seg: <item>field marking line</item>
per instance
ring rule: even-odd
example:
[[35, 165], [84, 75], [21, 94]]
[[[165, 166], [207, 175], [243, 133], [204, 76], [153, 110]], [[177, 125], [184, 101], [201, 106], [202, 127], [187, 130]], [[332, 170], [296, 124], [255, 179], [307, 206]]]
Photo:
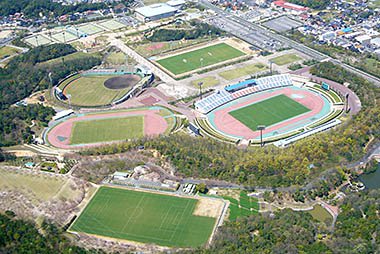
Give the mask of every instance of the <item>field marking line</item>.
[[135, 208], [130, 216], [124, 225], [122, 229], [122, 231], [124, 231], [126, 226], [129, 225], [129, 224], [131, 220], [134, 216], [135, 213], [138, 208], [140, 208], [140, 205], [141, 203], [144, 199], [146, 195], [144, 194], [146, 193], [142, 193], [142, 196]]
[[[185, 207], [180, 217], [180, 220], [181, 222], [184, 215], [187, 210], [188, 206], [191, 202], [191, 200], [187, 200], [186, 206]], [[180, 223], [176, 225], [175, 228], [175, 229], [171, 236], [170, 241], [172, 241], [174, 236], [177, 231], [177, 229], [180, 224]], [[189, 219], [192, 215], [190, 215], [186, 221], [190, 220]], [[187, 223], [186, 222], [183, 226], [184, 229], [185, 227]], [[179, 234], [180, 233], [176, 234], [179, 235]], [[183, 232], [183, 229], [182, 230]]]

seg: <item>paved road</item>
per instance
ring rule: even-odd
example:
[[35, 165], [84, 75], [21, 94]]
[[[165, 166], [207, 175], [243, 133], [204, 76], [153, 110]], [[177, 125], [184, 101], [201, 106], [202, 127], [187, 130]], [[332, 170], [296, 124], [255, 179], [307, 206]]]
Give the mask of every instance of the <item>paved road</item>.
[[[200, 0], [201, 5], [212, 10], [217, 13], [220, 19], [224, 20], [224, 25], [223, 29], [231, 33], [237, 37], [245, 41], [258, 47], [263, 48], [264, 44], [263, 41], [269, 39], [263, 39], [266, 38], [279, 42], [286, 46], [294, 48], [294, 49], [319, 61], [330, 61], [341, 66], [347, 70], [361, 76], [371, 82], [380, 88], [380, 79], [374, 76], [343, 63], [340, 60], [334, 59], [324, 54], [306, 46], [274, 32], [258, 24], [252, 23], [242, 18], [228, 12], [222, 10], [206, 0]], [[246, 32], [250, 30], [250, 34]]]

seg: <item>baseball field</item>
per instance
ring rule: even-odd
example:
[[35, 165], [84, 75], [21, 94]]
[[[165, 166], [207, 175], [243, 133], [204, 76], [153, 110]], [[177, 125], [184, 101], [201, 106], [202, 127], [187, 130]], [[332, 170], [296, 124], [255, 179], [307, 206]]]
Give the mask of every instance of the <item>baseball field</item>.
[[212, 232], [216, 219], [211, 217], [199, 216], [192, 215], [198, 201], [195, 199], [144, 192], [115, 188], [105, 187], [101, 187], [72, 226], [71, 231], [81, 232], [103, 236], [134, 241], [145, 243], [153, 243], [164, 246], [175, 247], [195, 247], [203, 245], [207, 242]]
[[172, 73], [176, 75], [188, 72], [211, 65], [245, 55], [245, 53], [225, 43], [221, 43], [198, 49], [184, 53], [158, 60], [157, 63]]
[[256, 132], [258, 125], [262, 125], [269, 126], [294, 117], [310, 111], [310, 109], [295, 101], [285, 95], [281, 94], [270, 98], [260, 102], [252, 104], [248, 106], [229, 112], [230, 115], [239, 121], [252, 130]]

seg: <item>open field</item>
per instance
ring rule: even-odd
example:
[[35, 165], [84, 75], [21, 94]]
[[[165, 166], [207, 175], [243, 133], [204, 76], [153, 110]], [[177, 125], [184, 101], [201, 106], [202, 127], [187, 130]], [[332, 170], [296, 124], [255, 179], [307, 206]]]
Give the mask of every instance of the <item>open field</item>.
[[0, 47], [0, 60], [8, 57], [14, 54], [20, 53], [20, 50], [17, 49], [12, 47], [7, 46], [4, 46]]
[[194, 87], [199, 88], [199, 85], [197, 85], [201, 82], [203, 83], [202, 85], [202, 89], [203, 89], [218, 85], [220, 82], [215, 77], [209, 76], [211, 77], [206, 77], [196, 80], [192, 81], [191, 83]]
[[61, 88], [65, 87], [63, 91], [65, 95], [71, 94], [71, 104], [75, 105], [84, 106], [93, 106], [104, 105], [109, 104], [125, 95], [132, 87], [127, 87], [123, 89], [109, 89], [104, 86], [104, 82], [113, 76], [82, 76], [77, 79], [72, 81], [68, 80], [66, 84], [65, 80], [60, 86]]
[[[122, 52], [112, 52], [106, 57], [105, 61], [107, 64], [116, 65], [122, 65], [126, 63], [126, 55]], [[130, 59], [127, 60], [131, 61]]]
[[130, 116], [129, 117], [117, 118], [102, 119], [81, 121], [75, 122], [73, 127], [73, 131], [71, 135], [71, 144], [84, 144], [101, 142], [105, 142], [129, 139], [132, 138], [139, 138], [144, 136], [144, 116]]
[[220, 43], [218, 44], [198, 49], [192, 51], [158, 60], [157, 63], [172, 73], [176, 75], [188, 72], [211, 65], [228, 60], [245, 55], [245, 53], [225, 43]]
[[231, 80], [245, 76], [249, 75], [253, 75], [256, 73], [267, 70], [268, 69], [267, 66], [264, 65], [260, 63], [256, 63], [254, 64], [246, 65], [246, 66], [225, 71], [219, 73], [217, 74], [227, 80]]
[[268, 127], [274, 124], [291, 118], [310, 111], [310, 110], [301, 104], [291, 99], [285, 95], [281, 94], [270, 98], [230, 112], [228, 113], [234, 118], [242, 123], [253, 131], [256, 131], [258, 125], [264, 125]]
[[101, 57], [100, 53], [90, 53], [78, 52], [74, 52], [74, 53], [66, 55], [62, 57], [55, 58], [41, 63], [39, 63], [39, 65], [52, 64], [62, 63], [62, 61], [67, 61], [80, 59], [82, 58], [90, 55], [96, 57]]
[[295, 54], [286, 54], [284, 55], [273, 58], [270, 59], [270, 61], [276, 64], [281, 66], [284, 65], [292, 63], [303, 59]]
[[315, 205], [313, 209], [307, 212], [309, 213], [313, 216], [312, 217], [319, 221], [324, 222], [327, 224], [333, 223], [332, 222], [332, 217], [330, 213], [324, 208], [321, 205], [317, 204], [319, 205]]
[[50, 200], [54, 198], [65, 199], [72, 199], [80, 193], [70, 188], [71, 181], [60, 177], [54, 177], [47, 175], [38, 175], [32, 174], [28, 172], [22, 172], [16, 171], [4, 170], [0, 168], [0, 191], [8, 190], [9, 191], [18, 191], [31, 198], [34, 204], [35, 203], [46, 201]]
[[229, 220], [232, 221], [236, 220], [238, 217], [254, 215], [254, 214], [258, 214], [259, 208], [259, 204], [257, 198], [249, 197], [246, 192], [242, 191], [241, 191], [238, 198], [236, 197], [227, 196], [223, 196], [223, 198], [230, 201], [229, 212]]
[[195, 247], [203, 245], [206, 243], [212, 232], [215, 222], [215, 218], [203, 216], [194, 216], [193, 213], [196, 206], [199, 201], [195, 199], [158, 194], [106, 187], [101, 187], [70, 229], [74, 231], [146, 243], [153, 243], [164, 246], [177, 247]]

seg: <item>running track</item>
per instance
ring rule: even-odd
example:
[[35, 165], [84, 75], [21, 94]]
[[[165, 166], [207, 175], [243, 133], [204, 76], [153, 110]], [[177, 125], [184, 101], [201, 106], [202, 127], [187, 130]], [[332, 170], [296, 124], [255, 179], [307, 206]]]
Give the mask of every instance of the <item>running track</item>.
[[[92, 114], [71, 118], [67, 120], [60, 123], [52, 128], [47, 135], [48, 142], [55, 147], [63, 149], [70, 149], [88, 147], [100, 145], [105, 143], [96, 143], [80, 145], [70, 145], [70, 140], [73, 124], [75, 122], [84, 120], [103, 119], [114, 117], [124, 117], [129, 116], [144, 115], [144, 136], [156, 136], [165, 132], [168, 127], [166, 120], [158, 114], [160, 110], [139, 110], [137, 111], [116, 112], [112, 113]], [[63, 137], [66, 139], [62, 141], [57, 138], [59, 137]]]

